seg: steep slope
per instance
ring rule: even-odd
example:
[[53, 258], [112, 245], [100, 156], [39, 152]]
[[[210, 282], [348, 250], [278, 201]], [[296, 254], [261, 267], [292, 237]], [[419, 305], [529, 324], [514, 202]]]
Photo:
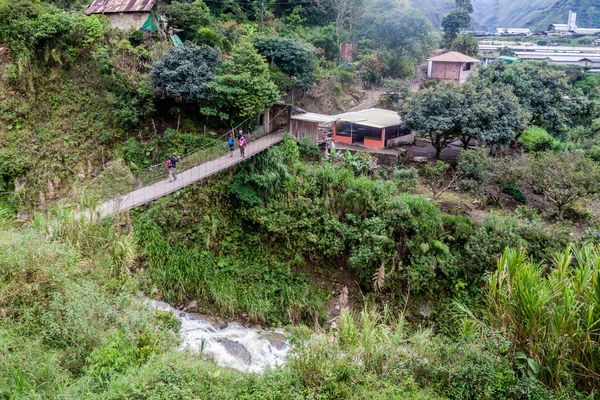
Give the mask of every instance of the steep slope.
[[578, 13], [578, 27], [600, 27], [600, 3], [596, 0], [531, 0], [527, 1], [517, 0], [473, 0], [474, 10], [473, 16], [476, 22], [490, 30], [499, 27], [525, 27], [534, 30], [544, 30], [552, 23], [566, 23], [569, 9]]
[[[484, 27], [489, 30], [493, 30], [498, 27], [525, 27], [534, 30], [545, 30], [551, 23], [566, 23], [569, 9], [578, 13], [578, 26], [587, 28], [600, 27], [600, 2], [594, 0], [472, 0], [474, 8], [473, 18], [475, 26]], [[421, 1], [413, 0], [413, 5], [421, 10], [438, 28], [444, 15], [454, 6], [454, 0], [443, 0]]]

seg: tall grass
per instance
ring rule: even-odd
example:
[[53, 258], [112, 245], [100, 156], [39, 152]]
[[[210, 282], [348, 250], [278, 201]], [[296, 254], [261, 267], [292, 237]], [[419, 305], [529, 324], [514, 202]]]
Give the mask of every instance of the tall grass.
[[147, 268], [146, 291], [158, 290], [158, 294], [171, 304], [180, 304], [195, 298], [204, 304], [208, 311], [231, 317], [245, 314], [254, 321], [278, 324], [289, 322], [296, 323], [318, 319], [323, 320], [325, 305], [323, 297], [312, 288], [305, 277], [292, 271], [287, 265], [269, 260], [268, 257], [260, 256], [260, 249], [253, 249], [252, 254], [247, 253], [237, 254], [238, 258], [218, 257], [200, 247], [187, 247], [180, 243], [172, 244], [162, 234], [154, 223], [141, 223], [136, 226], [135, 234], [138, 240], [143, 246], [142, 250]]
[[581, 390], [590, 391], [600, 387], [600, 249], [592, 246], [577, 247], [571, 246], [562, 253], [556, 254], [549, 270], [527, 258], [523, 250], [506, 250], [498, 262], [498, 267], [489, 280], [486, 297], [489, 306], [488, 319], [489, 326], [500, 331], [512, 340], [512, 351], [523, 351], [541, 365], [539, 379], [551, 386], [574, 385]]

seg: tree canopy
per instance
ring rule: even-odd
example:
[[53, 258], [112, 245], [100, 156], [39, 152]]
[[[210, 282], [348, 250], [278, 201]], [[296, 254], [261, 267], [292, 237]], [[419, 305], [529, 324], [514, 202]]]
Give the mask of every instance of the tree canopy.
[[279, 93], [277, 88], [270, 78], [267, 64], [263, 57], [248, 43], [243, 43], [233, 48], [232, 59], [224, 62], [218, 74], [210, 84], [210, 103], [200, 110], [206, 115], [218, 116], [222, 120], [229, 120], [233, 122], [240, 122], [249, 117], [257, 116], [279, 99]]
[[269, 62], [273, 63], [284, 73], [291, 77], [296, 77], [298, 88], [307, 89], [312, 85], [314, 65], [315, 60], [314, 49], [309, 45], [301, 41], [288, 38], [273, 36], [271, 37], [259, 36], [255, 38], [253, 43], [259, 53], [265, 56]]
[[196, 102], [208, 99], [209, 93], [209, 82], [214, 78], [214, 69], [220, 61], [221, 57], [220, 52], [216, 49], [205, 45], [197, 46], [188, 44], [183, 47], [176, 47], [170, 48], [163, 58], [154, 64], [150, 76], [152, 87], [163, 96], [183, 100], [188, 103]]

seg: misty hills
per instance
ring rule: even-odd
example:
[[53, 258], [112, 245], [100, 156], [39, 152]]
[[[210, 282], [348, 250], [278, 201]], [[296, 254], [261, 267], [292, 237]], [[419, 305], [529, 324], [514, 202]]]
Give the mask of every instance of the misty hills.
[[[572, 10], [578, 13], [577, 21], [578, 27], [589, 28], [600, 27], [600, 0], [472, 0], [474, 11], [473, 15], [474, 25], [478, 28], [484, 28], [491, 31], [498, 27], [529, 28], [534, 31], [545, 30], [551, 23], [567, 23], [568, 11]], [[432, 21], [435, 25], [439, 27], [444, 14], [454, 6], [454, 0], [412, 0], [413, 5], [423, 11]]]

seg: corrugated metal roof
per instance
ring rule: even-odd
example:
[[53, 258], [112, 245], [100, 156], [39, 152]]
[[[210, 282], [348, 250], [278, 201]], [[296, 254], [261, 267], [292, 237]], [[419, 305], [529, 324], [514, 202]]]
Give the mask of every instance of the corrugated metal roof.
[[431, 58], [427, 61], [446, 62], [480, 62], [480, 60], [471, 57], [458, 52], [450, 52]]
[[157, 0], [94, 0], [93, 2], [86, 11], [87, 15], [93, 14], [116, 13], [141, 12], [148, 12], [152, 10]]
[[331, 116], [341, 121], [351, 122], [366, 126], [377, 128], [384, 128], [392, 126], [400, 125], [402, 122], [398, 113], [397, 112], [383, 109], [373, 108], [365, 110], [345, 113], [334, 116]]
[[336, 120], [336, 116], [331, 116], [315, 113], [304, 113], [302, 114], [298, 114], [291, 117], [291, 119], [295, 120], [311, 122], [325, 123], [329, 122], [333, 122]]

